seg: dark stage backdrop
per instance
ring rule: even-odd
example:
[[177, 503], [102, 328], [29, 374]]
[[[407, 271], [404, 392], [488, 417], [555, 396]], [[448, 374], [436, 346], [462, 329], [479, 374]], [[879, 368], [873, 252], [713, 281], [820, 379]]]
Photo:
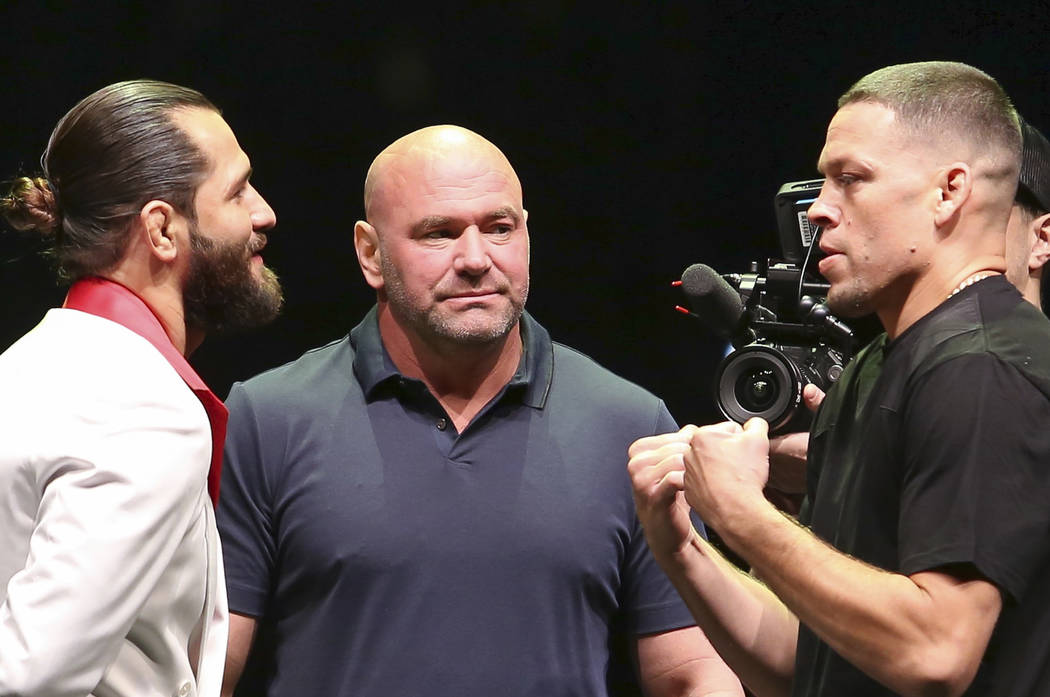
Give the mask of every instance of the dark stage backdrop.
[[[559, 339], [663, 397], [681, 422], [715, 419], [710, 380], [722, 347], [698, 325], [671, 310], [679, 298], [667, 285], [689, 264], [700, 260], [722, 271], [744, 271], [749, 260], [779, 255], [772, 202], [780, 183], [815, 176], [815, 164], [837, 96], [862, 74], [889, 63], [950, 58], [975, 64], [1000, 79], [1025, 116], [1049, 130], [1046, 3], [960, 3], [927, 11], [906, 3], [795, 3], [682, 1], [627, 4], [546, 0], [516, 3], [261, 3], [242, 0], [129, 3], [5, 2], [1, 4], [3, 85], [0, 168], [5, 176], [34, 170], [55, 121], [80, 98], [108, 82], [148, 76], [198, 87], [220, 105], [255, 165], [254, 181], [278, 213], [265, 258], [283, 276], [288, 308], [276, 324], [244, 336], [210, 338], [192, 360], [221, 396], [232, 384], [345, 334], [374, 301], [352, 253], [352, 223], [362, 215], [361, 191], [365, 170], [378, 150], [407, 131], [434, 123], [457, 123], [481, 132], [504, 150], [522, 179], [532, 238], [532, 293], [527, 307]], [[31, 240], [9, 233], [0, 236], [0, 349], [11, 343], [63, 297]]]

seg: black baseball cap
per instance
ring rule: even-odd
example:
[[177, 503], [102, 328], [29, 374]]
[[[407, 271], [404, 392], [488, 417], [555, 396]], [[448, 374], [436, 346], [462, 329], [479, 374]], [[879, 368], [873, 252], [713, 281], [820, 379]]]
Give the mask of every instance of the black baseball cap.
[[1023, 138], [1023, 147], [1019, 181], [1019, 191], [1028, 194], [1038, 205], [1042, 211], [1050, 212], [1050, 141], [1036, 128], [1022, 118], [1020, 119]]

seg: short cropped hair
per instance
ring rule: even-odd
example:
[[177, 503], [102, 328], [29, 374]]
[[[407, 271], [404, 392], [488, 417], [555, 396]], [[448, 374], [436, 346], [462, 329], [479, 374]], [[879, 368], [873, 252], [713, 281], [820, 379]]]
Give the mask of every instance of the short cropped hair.
[[195, 219], [194, 201], [196, 190], [206, 177], [210, 162], [172, 117], [175, 110], [195, 108], [219, 111], [203, 94], [189, 88], [153, 80], [135, 80], [108, 85], [80, 101], [56, 125], [41, 160], [44, 176], [16, 178], [9, 194], [0, 200], [0, 211], [15, 229], [39, 231], [51, 244], [47, 254], [53, 258], [60, 279], [70, 281], [104, 272], [114, 267], [126, 251], [131, 221], [149, 200], [164, 200], [185, 216]]
[[873, 102], [895, 111], [898, 122], [914, 136], [929, 140], [945, 136], [974, 145], [977, 152], [990, 155], [1003, 166], [1002, 176], [1016, 177], [1020, 166], [1021, 135], [1018, 115], [1006, 93], [994, 79], [979, 69], [958, 62], [932, 61], [889, 66], [875, 71], [862, 78], [841, 96], [838, 103], [839, 108], [858, 102]]

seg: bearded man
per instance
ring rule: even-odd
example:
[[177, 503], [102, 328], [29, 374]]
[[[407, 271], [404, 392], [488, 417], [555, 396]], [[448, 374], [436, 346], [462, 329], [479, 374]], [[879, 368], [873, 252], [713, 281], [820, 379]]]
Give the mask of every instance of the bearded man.
[[12, 227], [44, 234], [61, 279], [73, 282], [62, 308], [51, 309], [36, 327], [0, 355], [0, 424], [0, 684], [0, 695], [212, 696], [219, 694], [228, 628], [224, 576], [214, 517], [227, 412], [184, 358], [212, 331], [255, 325], [274, 318], [281, 304], [280, 286], [257, 254], [267, 242], [261, 231], [275, 225], [275, 213], [249, 182], [250, 161], [214, 105], [195, 90], [161, 82], [140, 80], [110, 85], [85, 98], [57, 123], [42, 159], [43, 176], [18, 178], [0, 208]]

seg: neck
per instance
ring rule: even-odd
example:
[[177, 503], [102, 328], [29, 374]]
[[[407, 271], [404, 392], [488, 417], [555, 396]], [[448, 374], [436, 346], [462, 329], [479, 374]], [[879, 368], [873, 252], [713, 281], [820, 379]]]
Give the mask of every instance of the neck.
[[185, 345], [184, 356], [188, 357], [203, 343], [206, 333], [202, 330], [186, 327], [185, 330]]
[[1031, 303], [1037, 308], [1042, 309], [1041, 300], [1041, 274], [1037, 272], [1031, 274], [1022, 292], [1024, 299]]
[[523, 352], [519, 321], [506, 336], [486, 344], [472, 345], [425, 339], [413, 332], [407, 331], [393, 316], [387, 304], [381, 303], [379, 309], [379, 327], [383, 343], [397, 368], [403, 375], [422, 380], [461, 432], [489, 401], [498, 394], [515, 374]]
[[187, 356], [200, 345], [204, 337], [203, 332], [188, 329], [185, 324], [183, 304], [180, 290], [167, 284], [157, 284], [145, 281], [137, 274], [129, 273], [121, 267], [103, 276], [123, 285], [133, 292], [147, 304], [158, 319], [172, 343], [181, 354]]
[[890, 339], [896, 338], [913, 324], [953, 295], [986, 278], [1004, 273], [1002, 257], [989, 258], [978, 258], [950, 272], [940, 273], [929, 273], [917, 280], [910, 288], [905, 298], [898, 303], [876, 311], [879, 318]]
[[921, 243], [913, 247], [912, 252], [918, 252], [910, 265], [911, 275], [898, 289], [898, 303], [891, 302], [877, 312], [889, 337], [894, 339], [953, 294], [980, 279], [1006, 272], [1006, 263], [1004, 255], [1005, 236], [1015, 181], [988, 173], [989, 161], [974, 163], [976, 183], [943, 218], [939, 212], [933, 219], [933, 227], [918, 236]]

